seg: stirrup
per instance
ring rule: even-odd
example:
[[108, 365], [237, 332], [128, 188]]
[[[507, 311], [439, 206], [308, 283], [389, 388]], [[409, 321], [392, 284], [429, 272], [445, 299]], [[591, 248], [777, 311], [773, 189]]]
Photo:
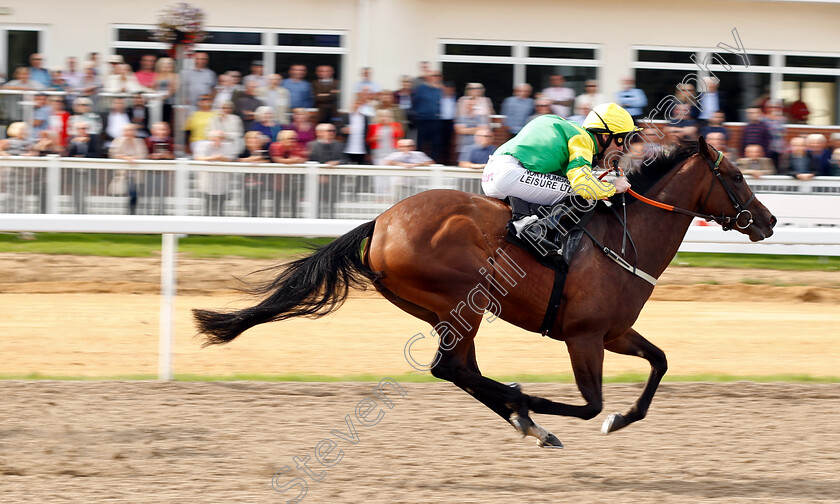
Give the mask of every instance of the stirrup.
[[521, 234], [516, 235], [522, 240], [530, 244], [539, 252], [544, 256], [558, 256], [562, 255], [562, 244], [545, 238], [544, 234], [536, 231], [537, 228], [542, 228], [541, 223], [546, 222], [551, 223], [550, 217], [545, 217], [532, 221], [521, 230]]
[[524, 230], [528, 228], [532, 224], [538, 221], [540, 219], [535, 215], [530, 215], [511, 222], [512, 227], [513, 226], [515, 234], [517, 238], [523, 238], [522, 234]]

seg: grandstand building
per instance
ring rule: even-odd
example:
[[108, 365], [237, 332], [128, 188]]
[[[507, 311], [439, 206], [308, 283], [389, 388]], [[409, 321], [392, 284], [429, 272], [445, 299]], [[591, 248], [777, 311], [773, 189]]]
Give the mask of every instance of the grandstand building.
[[[577, 2], [551, 0], [462, 2], [438, 0], [300, 0], [235, 2], [203, 0], [194, 3], [206, 12], [206, 27], [213, 37], [198, 47], [210, 54], [210, 67], [218, 72], [233, 69], [247, 73], [251, 60], [262, 59], [266, 73], [285, 73], [293, 62], [308, 64], [312, 78], [315, 64], [333, 64], [347, 91], [358, 81], [360, 67], [371, 66], [374, 80], [388, 90], [396, 87], [401, 75], [417, 75], [419, 61], [428, 61], [443, 70], [446, 79], [455, 82], [462, 93], [465, 82], [483, 82], [497, 107], [516, 82], [529, 82], [537, 91], [548, 85], [548, 77], [555, 72], [565, 74], [568, 84], [581, 94], [585, 79], [596, 78], [608, 97], [618, 91], [623, 76], [633, 75], [650, 100], [647, 114], [689, 74], [712, 72], [719, 78], [722, 101], [728, 120], [743, 120], [743, 110], [767, 94], [790, 103], [801, 98], [811, 110], [809, 125], [836, 125], [840, 116], [840, 1], [722, 1], [678, 2], [664, 0]], [[47, 68], [61, 68], [69, 55], [83, 61], [88, 53], [119, 54], [134, 64], [142, 53], [164, 53], [166, 46], [149, 38], [159, 10], [174, 1], [118, 1], [0, 0], [0, 72], [8, 77], [15, 67], [26, 64], [29, 53], [44, 53]], [[345, 91], [342, 98], [345, 106], [351, 97]]]

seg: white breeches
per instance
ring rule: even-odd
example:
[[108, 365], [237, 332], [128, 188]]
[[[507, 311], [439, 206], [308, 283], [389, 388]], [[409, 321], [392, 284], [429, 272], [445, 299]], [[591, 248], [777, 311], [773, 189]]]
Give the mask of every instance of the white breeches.
[[515, 157], [507, 155], [491, 156], [483, 171], [482, 182], [482, 188], [486, 195], [501, 199], [511, 196], [542, 205], [553, 205], [561, 201], [573, 193], [571, 185], [568, 179], [557, 175], [534, 172], [524, 168]]

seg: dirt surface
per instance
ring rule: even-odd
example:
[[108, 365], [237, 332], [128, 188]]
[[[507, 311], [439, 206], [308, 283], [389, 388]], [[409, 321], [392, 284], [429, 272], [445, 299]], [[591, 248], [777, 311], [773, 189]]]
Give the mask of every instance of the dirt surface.
[[[783, 503], [840, 502], [840, 437], [836, 428], [840, 405], [839, 384], [665, 383], [645, 420], [607, 437], [598, 432], [607, 412], [626, 411], [641, 391], [641, 385], [605, 385], [605, 411], [594, 421], [542, 416], [537, 419], [567, 444], [564, 450], [539, 449], [531, 438], [523, 441], [509, 425], [451, 384], [403, 384], [405, 397], [391, 393], [392, 409], [373, 393], [373, 383], [148, 382], [3, 380], [0, 389], [0, 503], [145, 503], [486, 503], [531, 502]], [[714, 374], [749, 375], [801, 374], [836, 376], [840, 359], [838, 274], [670, 268], [634, 326], [668, 353], [670, 375]], [[158, 360], [159, 260], [0, 254], [0, 332], [3, 336], [1, 373], [91, 377], [157, 373]], [[229, 346], [201, 349], [188, 314], [195, 307], [219, 308], [243, 303], [231, 278], [268, 265], [271, 261], [234, 259], [179, 260], [179, 294], [176, 302], [174, 360], [176, 372], [206, 375], [259, 374], [400, 375], [413, 370], [402, 355], [406, 340], [430, 329], [374, 294], [355, 294], [339, 312], [320, 320], [294, 320], [257, 327]], [[476, 341], [479, 362], [486, 375], [570, 373], [564, 345], [498, 322], [484, 323]], [[526, 384], [525, 392], [575, 404], [582, 402], [574, 384]], [[605, 373], [648, 372], [642, 359], [606, 354]], [[369, 398], [385, 413], [378, 425], [365, 426], [355, 417], [358, 404]], [[316, 447], [324, 438], [336, 444], [325, 468], [316, 459]], [[421, 343], [412, 348], [417, 360], [428, 360], [435, 349]], [[317, 482], [296, 466], [293, 457], [306, 462]], [[295, 502], [303, 483], [307, 485], [306, 497]], [[351, 443], [349, 420], [358, 439]]]
[[[130, 258], [4, 253], [0, 253], [0, 292], [7, 293], [15, 292], [44, 293], [77, 292], [156, 293], [160, 290], [160, 258]], [[840, 288], [840, 271], [781, 271], [777, 270], [673, 267], [668, 268], [659, 280], [659, 286], [708, 284], [711, 289], [719, 285], [748, 284]], [[260, 279], [260, 274], [248, 276], [251, 272], [276, 264], [271, 260], [232, 257], [198, 259], [181, 256], [178, 260], [178, 289], [185, 293], [198, 293], [236, 288], [242, 285], [235, 278]]]
[[[137, 259], [1, 254], [0, 267], [6, 275], [0, 287], [0, 332], [3, 336], [3, 361], [0, 374], [19, 376], [36, 373], [49, 376], [97, 376], [156, 375], [158, 367], [159, 317], [159, 262], [154, 259]], [[634, 326], [668, 354], [671, 375], [724, 374], [741, 376], [789, 374], [837, 376], [840, 359], [840, 290], [826, 287], [725, 284], [679, 285], [692, 275], [721, 281], [745, 275], [755, 278], [762, 272], [729, 270], [721, 277], [714, 270], [670, 269]], [[374, 292], [354, 295], [337, 313], [319, 320], [299, 319], [256, 327], [228, 346], [201, 349], [189, 314], [192, 308], [226, 308], [248, 300], [228, 289], [236, 284], [231, 277], [270, 265], [270, 261], [227, 259], [206, 260], [182, 259], [179, 265], [180, 292], [175, 305], [174, 372], [224, 376], [237, 374], [400, 375], [414, 371], [403, 356], [406, 343], [416, 333], [430, 334], [428, 325], [403, 313]], [[565, 345], [497, 321], [483, 324], [476, 341], [478, 361], [484, 373], [492, 376], [571, 373]], [[638, 358], [606, 354], [605, 374], [648, 373], [647, 363]], [[417, 362], [427, 362], [434, 353], [433, 338], [425, 338], [411, 348]], [[818, 273], [822, 281], [831, 281], [832, 274]], [[808, 272], [799, 279], [813, 278]]]
[[[302, 487], [290, 485], [284, 494], [271, 489], [273, 475], [288, 465], [289, 471], [274, 480], [278, 489], [300, 477], [308, 485], [303, 503], [470, 503], [547, 502], [590, 503], [792, 503], [840, 502], [840, 435], [835, 427], [840, 408], [840, 385], [753, 384], [664, 384], [645, 420], [605, 437], [598, 431], [607, 411], [626, 410], [641, 390], [635, 385], [606, 385], [606, 411], [591, 421], [541, 416], [537, 420], [566, 443], [563, 450], [539, 449], [532, 438], [523, 439], [501, 419], [451, 384], [403, 384], [405, 397], [389, 391], [393, 409], [372, 393], [374, 384], [75, 382], [32, 382], [0, 381], [0, 410], [7, 412], [0, 427], [0, 494], [4, 503], [254, 503], [291, 502]], [[580, 404], [579, 396], [572, 385], [526, 384], [525, 392]], [[373, 413], [385, 412], [377, 425], [365, 426], [354, 416], [356, 405], [365, 398], [377, 401]], [[323, 438], [337, 444], [326, 460], [342, 458], [327, 468], [316, 461], [314, 449]], [[350, 432], [346, 417], [354, 424], [356, 445], [330, 431]], [[295, 467], [292, 456], [306, 461], [317, 482]]]

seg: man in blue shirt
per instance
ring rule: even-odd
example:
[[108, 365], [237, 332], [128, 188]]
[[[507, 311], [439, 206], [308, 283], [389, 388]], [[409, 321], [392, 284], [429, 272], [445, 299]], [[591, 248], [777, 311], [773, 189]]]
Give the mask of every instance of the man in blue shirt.
[[443, 86], [440, 104], [441, 142], [442, 158], [435, 158], [438, 163], [450, 165], [453, 162], [451, 158], [452, 141], [454, 130], [454, 122], [456, 115], [456, 89], [453, 83], [447, 82]]
[[186, 99], [191, 111], [196, 110], [197, 104], [199, 97], [203, 95], [212, 94], [216, 85], [217, 79], [216, 73], [208, 67], [209, 63], [209, 57], [207, 53], [201, 52], [196, 52], [193, 56], [194, 68], [183, 70], [181, 77], [184, 89]]
[[44, 87], [49, 87], [51, 83], [51, 77], [49, 71], [42, 67], [43, 61], [43, 56], [39, 53], [33, 53], [30, 57], [30, 79], [44, 85]]
[[647, 103], [647, 99], [645, 93], [640, 89], [635, 87], [635, 82], [633, 78], [626, 76], [623, 80], [623, 89], [616, 93], [616, 102], [624, 108], [636, 122], [643, 114], [643, 110]]
[[535, 109], [534, 104], [534, 99], [530, 97], [533, 88], [528, 84], [520, 84], [514, 87], [514, 95], [507, 98], [502, 102], [501, 113], [505, 116], [505, 124], [508, 128], [511, 134], [517, 134], [525, 125]]
[[436, 161], [440, 161], [442, 156], [441, 121], [441, 100], [443, 95], [442, 86], [442, 72], [434, 71], [427, 75], [426, 80], [415, 88], [412, 94], [412, 109], [417, 127], [417, 147]]
[[305, 78], [307, 71], [307, 67], [301, 64], [291, 65], [289, 72], [289, 77], [283, 81], [282, 86], [289, 90], [290, 98], [289, 109], [302, 108], [314, 108], [314, 95], [312, 86]]
[[49, 126], [50, 117], [53, 109], [47, 103], [47, 94], [39, 93], [34, 97], [33, 118], [33, 126], [30, 132], [30, 138], [35, 139], [40, 138], [40, 133], [47, 130]]
[[459, 159], [458, 166], [462, 168], [483, 169], [489, 158], [496, 151], [496, 146], [492, 144], [493, 135], [491, 129], [487, 127], [480, 127], [474, 135], [474, 143], [463, 150]]
[[718, 83], [713, 79], [709, 77], [704, 77], [704, 82], [706, 89], [700, 96], [699, 106], [700, 112], [696, 118], [702, 122], [708, 122], [716, 112], [720, 111], [720, 99], [718, 91]]

